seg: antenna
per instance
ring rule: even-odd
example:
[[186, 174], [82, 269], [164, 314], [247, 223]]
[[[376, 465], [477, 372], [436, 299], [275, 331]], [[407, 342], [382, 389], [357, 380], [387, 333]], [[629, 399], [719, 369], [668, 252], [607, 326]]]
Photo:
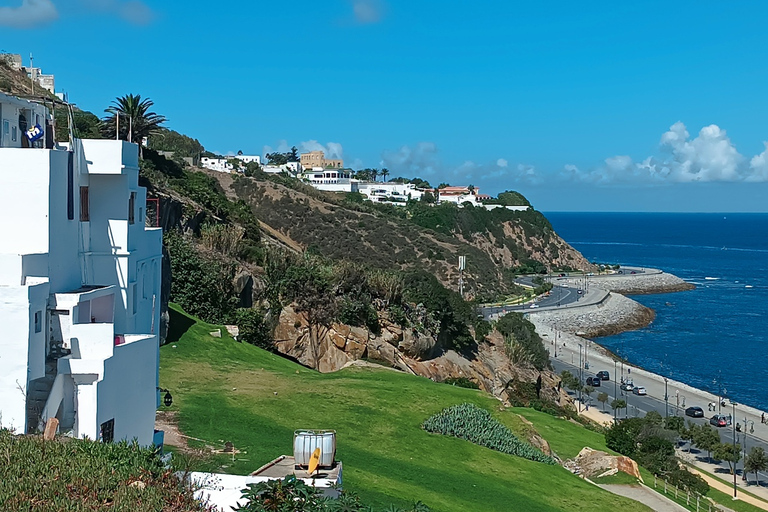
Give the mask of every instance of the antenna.
[[33, 96], [34, 94], [34, 86], [35, 78], [33, 62], [33, 55], [30, 51], [30, 68], [31, 88], [31, 92]]

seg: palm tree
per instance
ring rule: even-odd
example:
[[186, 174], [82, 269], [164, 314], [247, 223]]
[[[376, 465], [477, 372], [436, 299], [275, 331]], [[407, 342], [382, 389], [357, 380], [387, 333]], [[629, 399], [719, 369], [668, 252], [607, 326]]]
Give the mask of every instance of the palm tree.
[[115, 136], [119, 139], [139, 143], [140, 147], [143, 139], [158, 131], [161, 125], [166, 121], [165, 117], [150, 111], [155, 102], [147, 98], [142, 99], [140, 95], [129, 94], [118, 98], [104, 111], [109, 114], [103, 121], [103, 132], [106, 137]]
[[373, 181], [376, 182], [377, 177], [379, 173], [380, 172], [376, 169], [372, 169], [370, 170], [371, 176]]
[[384, 182], [388, 181], [386, 180], [387, 176], [391, 173], [385, 168], [383, 168], [380, 172], [380, 173], [382, 176]]

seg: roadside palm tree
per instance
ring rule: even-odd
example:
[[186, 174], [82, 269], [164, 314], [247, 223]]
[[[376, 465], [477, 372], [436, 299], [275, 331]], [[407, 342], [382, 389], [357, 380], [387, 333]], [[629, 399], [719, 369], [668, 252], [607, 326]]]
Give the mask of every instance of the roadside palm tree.
[[165, 117], [150, 111], [155, 102], [147, 98], [142, 99], [140, 95], [128, 94], [113, 101], [110, 107], [104, 110], [108, 115], [103, 121], [103, 134], [109, 138], [116, 136], [120, 139], [139, 143], [140, 147], [143, 139], [158, 131], [162, 124], [166, 121]]

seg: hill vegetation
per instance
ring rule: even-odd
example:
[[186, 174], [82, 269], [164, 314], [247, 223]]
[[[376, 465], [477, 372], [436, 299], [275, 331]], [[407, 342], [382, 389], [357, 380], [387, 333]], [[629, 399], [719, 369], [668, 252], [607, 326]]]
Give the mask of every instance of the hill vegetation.
[[[449, 407], [468, 402], [491, 413], [494, 419], [519, 434], [542, 425], [539, 433], [547, 438], [560, 457], [572, 457], [585, 443], [604, 449], [602, 436], [569, 422], [527, 409], [504, 409], [497, 400], [479, 391], [439, 383], [377, 366], [351, 367], [335, 373], [321, 374], [253, 346], [232, 341], [228, 336], [214, 338], [208, 333], [216, 328], [174, 311], [179, 317], [173, 324], [187, 328], [174, 333], [172, 341], [161, 348], [161, 385], [174, 390], [174, 408], [182, 433], [204, 441], [190, 440], [190, 446], [219, 448], [226, 441], [232, 442], [238, 454], [215, 455], [207, 469], [243, 474], [283, 454], [291, 454], [293, 433], [295, 429], [312, 428], [334, 429], [337, 433], [337, 459], [344, 463], [344, 486], [376, 508], [392, 504], [407, 509], [417, 499], [433, 509], [447, 512], [473, 510], [495, 511], [520, 510], [535, 511], [620, 509], [626, 511], [648, 510], [636, 502], [607, 493], [555, 465], [542, 464], [482, 447], [454, 437], [431, 434], [421, 428], [423, 421]], [[524, 414], [535, 426], [528, 424], [517, 414]]]

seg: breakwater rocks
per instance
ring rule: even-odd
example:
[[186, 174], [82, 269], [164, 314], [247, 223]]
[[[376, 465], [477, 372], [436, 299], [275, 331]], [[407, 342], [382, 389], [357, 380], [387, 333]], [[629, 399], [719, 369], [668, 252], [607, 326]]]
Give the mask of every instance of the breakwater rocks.
[[594, 337], [614, 335], [625, 331], [639, 329], [647, 326], [653, 321], [655, 314], [653, 310], [642, 305], [635, 301], [616, 293], [611, 293], [599, 304], [577, 308], [543, 311], [528, 314], [534, 324], [542, 324], [557, 330], [588, 337]]
[[642, 273], [634, 274], [619, 274], [590, 277], [590, 283], [601, 288], [614, 292], [629, 295], [664, 293], [692, 290], [695, 286], [674, 275], [657, 270], [650, 269], [643, 269]]

